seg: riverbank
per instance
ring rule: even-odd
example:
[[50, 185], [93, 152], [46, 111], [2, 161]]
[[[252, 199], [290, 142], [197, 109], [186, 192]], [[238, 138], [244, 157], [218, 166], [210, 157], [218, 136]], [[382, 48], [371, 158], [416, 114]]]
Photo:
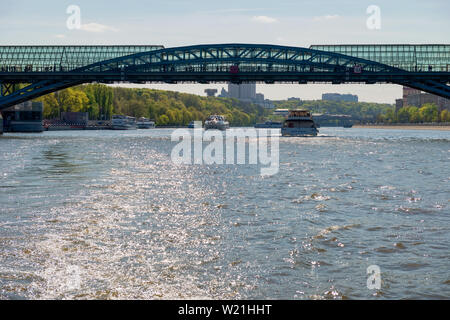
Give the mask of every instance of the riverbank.
[[382, 124], [358, 125], [354, 125], [353, 128], [378, 129], [386, 129], [409, 130], [431, 130], [446, 131], [450, 131], [450, 124], [446, 123], [441, 125], [437, 124]]

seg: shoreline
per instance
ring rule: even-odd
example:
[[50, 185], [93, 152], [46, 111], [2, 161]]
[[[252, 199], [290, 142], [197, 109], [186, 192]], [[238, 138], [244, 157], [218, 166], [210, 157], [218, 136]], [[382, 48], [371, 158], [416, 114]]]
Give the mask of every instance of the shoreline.
[[414, 124], [410, 125], [406, 124], [394, 124], [392, 125], [384, 124], [382, 125], [354, 125], [353, 128], [375, 129], [385, 129], [406, 130], [424, 130], [445, 131], [450, 131], [450, 126], [448, 125], [426, 125]]

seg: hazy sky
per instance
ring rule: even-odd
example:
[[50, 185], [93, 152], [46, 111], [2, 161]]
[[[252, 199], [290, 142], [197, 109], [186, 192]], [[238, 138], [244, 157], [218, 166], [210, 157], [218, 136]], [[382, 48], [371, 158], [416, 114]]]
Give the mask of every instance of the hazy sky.
[[[253, 1], [238, 0], [217, 1], [195, 0], [185, 1], [163, 0], [134, 0], [120, 1], [90, 0], [50, 1], [0, 0], [0, 44], [35, 44], [40, 45], [63, 44], [160, 44], [166, 47], [210, 43], [262, 43], [309, 47], [313, 44], [408, 43], [450, 43], [450, 0], [353, 0], [303, 0]], [[401, 87], [391, 85], [258, 85], [258, 90], [271, 99], [281, 99], [294, 96], [304, 99], [320, 99], [323, 92], [353, 93], [360, 95], [360, 100], [392, 103], [401, 96]], [[69, 30], [65, 24], [69, 16], [66, 12], [68, 5], [80, 6], [82, 26], [80, 30]], [[203, 94], [205, 87], [221, 87], [226, 85], [154, 85], [150, 87]], [[366, 22], [369, 17], [366, 11], [370, 5], [377, 5], [381, 10], [381, 30], [368, 30]]]

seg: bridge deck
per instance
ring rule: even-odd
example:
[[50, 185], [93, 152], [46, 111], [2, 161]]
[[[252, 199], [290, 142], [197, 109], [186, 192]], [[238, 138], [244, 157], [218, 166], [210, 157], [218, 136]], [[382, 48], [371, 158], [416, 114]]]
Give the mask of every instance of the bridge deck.
[[[169, 83], [188, 82], [208, 83], [213, 82], [264, 82], [269, 84], [277, 82], [305, 83], [312, 82], [327, 82], [335, 84], [348, 83], [392, 83], [406, 86], [441, 96], [450, 99], [450, 45], [424, 46], [426, 45], [328, 46], [306, 48], [259, 44], [212, 44], [169, 48], [158, 46], [71, 46], [67, 47], [23, 46], [0, 47], [0, 110], [21, 102], [36, 98], [46, 94], [83, 83], [96, 82], [104, 83], [125, 82], [143, 83], [148, 82], [165, 82]], [[15, 83], [28, 83], [27, 87], [18, 90]]]
[[428, 71], [430, 66], [433, 71], [441, 71], [450, 72], [450, 45], [446, 44], [404, 44], [388, 45], [384, 44], [378, 45], [355, 45], [350, 44], [346, 45], [314, 45], [310, 47], [311, 49], [337, 53], [357, 57], [368, 60], [374, 61], [411, 72], [420, 71]]
[[0, 72], [21, 72], [30, 71], [34, 72], [57, 71], [69, 71], [102, 61], [125, 56], [137, 53], [163, 49], [164, 47], [160, 45], [134, 45], [130, 46], [124, 45], [113, 45], [107, 46], [103, 45], [101, 46], [0, 46]]

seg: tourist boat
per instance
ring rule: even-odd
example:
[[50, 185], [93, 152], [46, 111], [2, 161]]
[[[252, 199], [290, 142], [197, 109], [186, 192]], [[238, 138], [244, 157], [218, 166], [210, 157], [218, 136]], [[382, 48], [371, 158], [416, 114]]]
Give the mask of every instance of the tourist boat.
[[138, 129], [150, 129], [155, 128], [155, 122], [143, 117], [139, 118], [136, 124]]
[[278, 129], [282, 128], [282, 124], [283, 125], [281, 122], [267, 121], [264, 123], [260, 123], [255, 125], [254, 127], [257, 129]]
[[288, 119], [285, 121], [281, 130], [282, 136], [317, 136], [319, 132], [315, 123], [312, 116], [311, 112], [306, 110], [290, 110], [289, 113]]
[[210, 129], [220, 130], [224, 131], [230, 128], [229, 122], [225, 120], [225, 117], [220, 115], [211, 115], [205, 122], [205, 130], [212, 130]]
[[127, 116], [119, 115], [113, 115], [112, 119], [111, 128], [114, 130], [136, 130], [137, 128], [136, 122], [136, 118]]

